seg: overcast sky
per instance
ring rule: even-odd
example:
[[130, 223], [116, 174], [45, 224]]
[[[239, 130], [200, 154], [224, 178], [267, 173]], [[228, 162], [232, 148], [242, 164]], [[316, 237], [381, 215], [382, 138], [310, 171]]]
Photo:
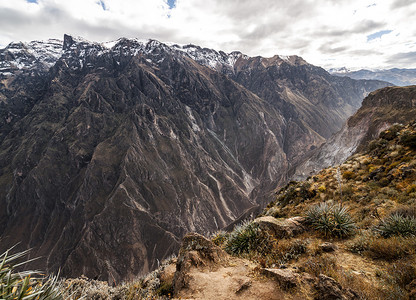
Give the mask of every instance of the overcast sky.
[[166, 42], [185, 44], [190, 43], [227, 52], [238, 50], [251, 56], [300, 55], [309, 62], [327, 68], [345, 66], [352, 69], [363, 68], [416, 68], [416, 0], [220, 0], [43, 0], [0, 0], [0, 49], [12, 41], [27, 41], [52, 38], [63, 38], [64, 33], [82, 37], [95, 41], [108, 41], [123, 37], [151, 38]]

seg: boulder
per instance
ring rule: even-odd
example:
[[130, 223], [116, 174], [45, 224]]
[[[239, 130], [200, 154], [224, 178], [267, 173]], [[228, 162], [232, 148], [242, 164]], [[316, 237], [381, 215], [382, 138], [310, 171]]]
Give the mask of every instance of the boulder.
[[277, 238], [283, 238], [292, 237], [304, 232], [306, 228], [301, 224], [304, 222], [304, 218], [300, 217], [295, 217], [287, 219], [279, 219], [269, 216], [264, 216], [254, 220], [254, 222], [258, 224], [263, 230], [266, 230]]
[[299, 280], [299, 274], [293, 272], [292, 270], [288, 269], [276, 269], [266, 268], [262, 270], [263, 274], [267, 276], [268, 277], [275, 279], [283, 289], [287, 289], [292, 288], [298, 285]]

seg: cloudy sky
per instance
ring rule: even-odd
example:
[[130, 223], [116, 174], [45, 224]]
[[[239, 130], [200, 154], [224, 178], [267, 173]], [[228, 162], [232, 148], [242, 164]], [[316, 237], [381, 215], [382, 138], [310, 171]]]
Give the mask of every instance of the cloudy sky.
[[27, 41], [51, 38], [62, 38], [65, 33], [96, 41], [108, 41], [123, 37], [151, 38], [166, 42], [171, 42], [183, 44], [191, 43], [228, 52], [238, 50], [251, 56], [293, 55], [300, 55], [309, 62], [327, 68], [345, 66], [352, 69], [363, 68], [416, 68], [416, 0], [219, 0], [0, 0], [0, 48], [5, 47], [10, 41]]

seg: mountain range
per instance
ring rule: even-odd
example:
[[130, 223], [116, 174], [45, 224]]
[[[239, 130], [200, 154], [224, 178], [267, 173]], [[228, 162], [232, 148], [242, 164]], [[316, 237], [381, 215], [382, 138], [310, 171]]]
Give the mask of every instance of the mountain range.
[[285, 184], [298, 165], [343, 126], [344, 122], [360, 107], [362, 99], [372, 91], [390, 85], [387, 81], [357, 80], [332, 75], [297, 56], [250, 57], [239, 52], [226, 53], [193, 45], [166, 44], [153, 40], [122, 39], [107, 43], [96, 43], [66, 35], [63, 40], [36, 41], [29, 43], [12, 43], [0, 51], [0, 221], [1, 251], [17, 243], [17, 249], [34, 248], [30, 255], [43, 257], [32, 265], [50, 272], [61, 269], [64, 276], [85, 276], [115, 283], [143, 274], [157, 267], [160, 261], [178, 249], [181, 237], [188, 231], [208, 233], [222, 228], [253, 208], [262, 207], [271, 200], [276, 187]]
[[385, 81], [390, 82], [398, 86], [416, 85], [416, 69], [401, 69], [397, 68], [387, 69], [379, 69], [373, 70], [361, 69], [356, 71], [352, 71], [344, 67], [342, 68], [335, 68], [329, 69], [329, 73], [333, 75], [349, 77], [353, 79], [372, 79]]

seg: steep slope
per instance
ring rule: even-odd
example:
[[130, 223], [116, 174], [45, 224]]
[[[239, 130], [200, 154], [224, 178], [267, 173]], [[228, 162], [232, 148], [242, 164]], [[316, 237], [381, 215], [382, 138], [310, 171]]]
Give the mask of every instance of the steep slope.
[[71, 279], [66, 282], [68, 296], [72, 293], [89, 298], [128, 299], [135, 297], [151, 299], [235, 299], [415, 299], [416, 292], [416, 121], [403, 125], [395, 125], [386, 130], [363, 151], [352, 156], [340, 166], [325, 169], [303, 182], [291, 182], [277, 192], [275, 200], [269, 204], [260, 216], [251, 221], [247, 220], [228, 232], [219, 231], [209, 239], [194, 233], [188, 233], [183, 239], [177, 256], [164, 261], [158, 269], [138, 280], [112, 287], [102, 282], [88, 281], [83, 278]]
[[297, 180], [304, 179], [309, 176], [326, 167], [336, 165], [341, 163], [355, 152], [363, 149], [369, 141], [377, 137], [379, 133], [395, 123], [406, 123], [414, 118], [416, 114], [416, 86], [411, 86], [407, 87], [389, 87], [378, 90], [372, 93], [364, 99], [362, 106], [347, 122], [339, 132], [334, 135], [308, 158], [296, 168], [293, 178]]
[[361, 105], [362, 99], [371, 91], [390, 85], [388, 82], [363, 80], [359, 81], [332, 76], [322, 68], [314, 66], [297, 56], [275, 56], [270, 58], [256, 57], [249, 57], [239, 52], [225, 53], [190, 45], [181, 47], [175, 45], [174, 47], [186, 53], [199, 63], [210, 67], [225, 74], [257, 95], [280, 109], [286, 117], [291, 137], [297, 134], [297, 138], [285, 141], [285, 146], [290, 154], [290, 159], [296, 158], [299, 148], [297, 140], [310, 139], [308, 145], [313, 148], [321, 141], [329, 137], [340, 129], [348, 116], [352, 115]]
[[[254, 93], [256, 85], [249, 85], [248, 79], [239, 81], [230, 74], [219, 70], [220, 65], [211, 56], [213, 50], [199, 51], [198, 58], [205, 57], [204, 63], [193, 57], [182, 47], [150, 40], [122, 39], [112, 43], [100, 44], [65, 36], [61, 55], [57, 57], [54, 46], [50, 52], [33, 50], [22, 44], [17, 52], [31, 57], [25, 66], [11, 67], [3, 75], [1, 113], [7, 125], [3, 127], [0, 152], [0, 220], [1, 250], [19, 242], [19, 248], [35, 248], [31, 255], [44, 257], [33, 265], [51, 271], [61, 268], [64, 276], [85, 276], [116, 282], [142, 274], [157, 267], [159, 260], [171, 254], [179, 245], [178, 241], [187, 231], [208, 232], [222, 228], [252, 207], [266, 202], [274, 187], [287, 181], [287, 170], [312, 147], [322, 143], [324, 134], [315, 131], [295, 105], [288, 101], [270, 98]], [[307, 87], [312, 83], [297, 76], [312, 76], [302, 66], [289, 80]], [[385, 82], [354, 82], [362, 93]], [[227, 62], [237, 69], [238, 63], [230, 58], [246, 59], [240, 53], [228, 54]], [[281, 73], [282, 81], [273, 82], [273, 89], [285, 89], [286, 75]], [[346, 85], [345, 91], [355, 93], [355, 87]], [[325, 90], [331, 89], [332, 83], [324, 80]], [[344, 96], [334, 88], [336, 100]], [[17, 66], [10, 55], [9, 66]], [[274, 70], [287, 63], [271, 65]], [[262, 68], [261, 74], [269, 72], [269, 68]], [[244, 72], [250, 72], [247, 65]], [[37, 69], [38, 75], [31, 75]]]
[[[290, 168], [298, 165], [307, 154], [315, 149], [334, 133], [340, 130], [348, 117], [352, 115], [361, 105], [362, 99], [371, 91], [390, 85], [390, 83], [381, 81], [360, 80], [358, 81], [345, 77], [332, 76], [322, 68], [311, 65], [298, 56], [275, 56], [270, 58], [256, 57], [249, 57], [237, 51], [229, 54], [192, 45], [183, 46], [173, 45], [175, 49], [183, 51], [199, 63], [225, 74], [280, 110], [285, 118], [286, 125], [283, 144]], [[267, 190], [267, 186], [260, 185], [255, 191], [260, 197], [264, 196], [261, 191]], [[285, 182], [280, 180], [279, 185]]]
[[47, 74], [50, 67], [53, 66], [62, 53], [62, 41], [56, 40], [49, 40], [47, 41], [36, 41], [28, 43], [12, 43], [5, 48], [0, 50], [0, 143], [11, 129], [14, 123], [20, 119], [30, 111], [41, 95], [47, 83]]

